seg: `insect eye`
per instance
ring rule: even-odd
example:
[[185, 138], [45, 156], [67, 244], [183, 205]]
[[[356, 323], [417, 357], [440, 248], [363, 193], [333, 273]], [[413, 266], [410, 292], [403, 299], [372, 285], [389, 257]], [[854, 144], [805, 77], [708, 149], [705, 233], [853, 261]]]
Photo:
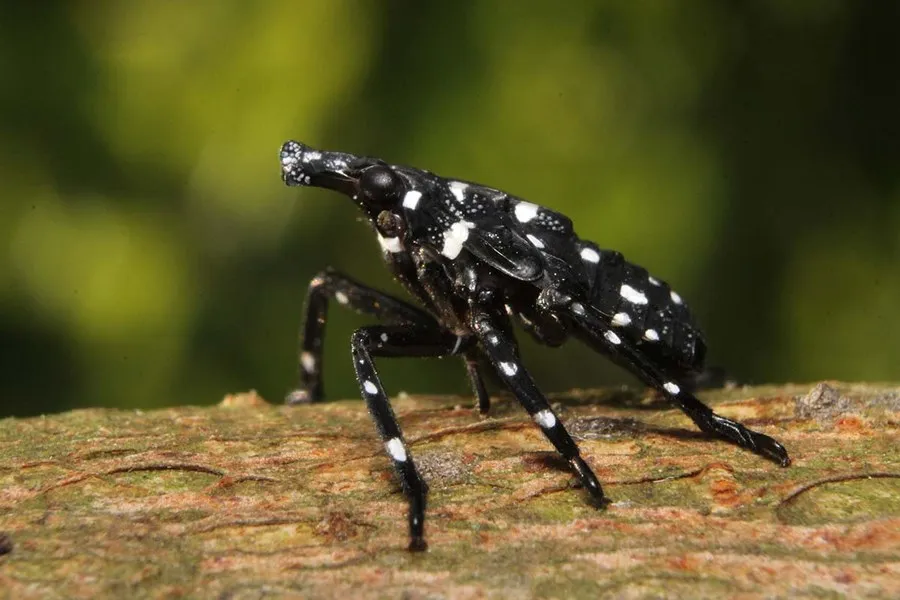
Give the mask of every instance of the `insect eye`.
[[385, 207], [391, 206], [397, 203], [401, 197], [404, 187], [403, 180], [392, 170], [388, 167], [380, 166], [372, 166], [361, 174], [359, 181], [360, 191], [365, 201], [376, 206]]

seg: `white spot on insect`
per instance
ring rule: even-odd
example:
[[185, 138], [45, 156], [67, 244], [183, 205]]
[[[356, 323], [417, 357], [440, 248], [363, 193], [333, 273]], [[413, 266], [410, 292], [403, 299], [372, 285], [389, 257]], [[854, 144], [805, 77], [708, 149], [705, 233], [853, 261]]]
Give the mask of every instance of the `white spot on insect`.
[[368, 394], [373, 395], [378, 393], [378, 389], [374, 382], [370, 380], [364, 380], [363, 385], [364, 391]]
[[363, 359], [359, 359], [358, 362], [358, 364], [362, 365], [366, 363], [365, 362]]
[[499, 338], [495, 333], [494, 335], [493, 333], [489, 335], [487, 339], [490, 344], [495, 346], [499, 344]]
[[648, 329], [644, 332], [643, 337], [645, 340], [654, 342], [659, 341], [660, 338], [658, 332], [654, 329]]
[[405, 195], [403, 201], [403, 206], [408, 209], [415, 210], [422, 196], [421, 192], [414, 190], [409, 190]]
[[508, 376], [512, 376], [516, 374], [518, 370], [518, 366], [514, 363], [510, 362], [500, 362], [499, 366], [503, 373]]
[[557, 419], [551, 410], [547, 409], [543, 409], [535, 413], [533, 416], [534, 421], [543, 429], [551, 429], [556, 425]]
[[315, 358], [312, 353], [305, 351], [301, 353], [300, 358], [301, 365], [303, 369], [306, 373], [313, 373], [316, 369], [316, 362]]
[[465, 200], [465, 191], [468, 187], [468, 184], [461, 182], [454, 181], [449, 183], [449, 188], [451, 192], [457, 200], [461, 202]]
[[474, 227], [473, 223], [466, 221], [459, 221], [452, 224], [449, 229], [444, 232], [444, 244], [441, 253], [448, 258], [455, 259], [461, 252], [464, 242], [468, 239], [469, 233], [469, 229]]
[[674, 291], [671, 291], [670, 294], [671, 299], [675, 304], [679, 304], [679, 305], [683, 303], [683, 301], [679, 294]]
[[679, 386], [675, 383], [670, 381], [665, 383], [663, 387], [667, 392], [673, 395], [678, 395], [681, 391]]
[[535, 236], [531, 234], [526, 234], [527, 239], [531, 242], [532, 245], [539, 249], [543, 249], [545, 246], [541, 240]]
[[303, 154], [302, 162], [308, 162], [316, 160], [320, 160], [322, 157], [321, 153], [317, 151], [308, 151]]
[[592, 248], [586, 247], [581, 250], [580, 255], [583, 260], [590, 263], [597, 264], [600, 260], [600, 256], [598, 252]]
[[657, 286], [661, 285], [660, 281], [655, 278], [652, 276], [648, 275], [648, 282], [653, 285]]
[[629, 314], [623, 312], [619, 312], [614, 315], [611, 321], [613, 326], [626, 326], [630, 324], [632, 320]]
[[402, 252], [403, 248], [401, 243], [398, 237], [394, 237], [386, 238], [378, 234], [377, 238], [379, 243], [383, 250], [389, 252], [393, 253], [397, 253]]
[[539, 209], [537, 205], [528, 202], [520, 201], [515, 207], [514, 212], [518, 221], [525, 224], [535, 218]]
[[400, 462], [406, 462], [408, 458], [406, 449], [401, 439], [396, 437], [386, 441], [385, 446], [386, 450], [393, 460]]
[[581, 316], [585, 314], [585, 310], [582, 304], [576, 302], [571, 304], [571, 309], [574, 314]]
[[621, 340], [617, 334], [613, 331], [607, 330], [604, 334], [604, 336], [608, 341], [614, 345], [619, 345], [621, 342]]
[[383, 332], [380, 336], [381, 341], [383, 342], [387, 342], [388, 340], [388, 334], [384, 333]]
[[345, 305], [349, 303], [349, 299], [347, 295], [343, 292], [339, 291], [335, 293], [335, 298], [337, 302], [343, 305]]
[[332, 161], [332, 168], [336, 170], [345, 170], [347, 167], [347, 161], [343, 159], [337, 158]]
[[636, 304], [644, 305], [648, 303], [648, 299], [644, 293], [634, 288], [627, 284], [623, 284], [620, 288], [620, 296], [627, 301]]

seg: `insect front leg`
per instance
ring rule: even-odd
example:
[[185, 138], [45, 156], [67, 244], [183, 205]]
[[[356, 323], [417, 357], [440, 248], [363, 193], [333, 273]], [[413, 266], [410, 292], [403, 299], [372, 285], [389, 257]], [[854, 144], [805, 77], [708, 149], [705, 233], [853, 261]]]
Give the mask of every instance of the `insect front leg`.
[[584, 306], [574, 302], [570, 307], [573, 318], [587, 335], [586, 342], [632, 372], [648, 385], [660, 391], [688, 416], [702, 431], [713, 434], [784, 466], [788, 466], [791, 461], [784, 446], [769, 436], [751, 430], [739, 423], [721, 416], [704, 404], [680, 384], [669, 377], [624, 337], [619, 335], [605, 323], [587, 312]]
[[506, 317], [488, 307], [476, 305], [473, 310], [473, 327], [486, 355], [495, 368], [502, 381], [509, 388], [556, 449], [569, 463], [596, 505], [601, 507], [609, 503], [595, 475], [585, 461], [581, 458], [579, 448], [558, 418], [522, 363], [519, 355], [517, 343], [509, 327]]
[[356, 330], [351, 339], [351, 349], [354, 367], [362, 395], [365, 400], [396, 471], [409, 504], [409, 551], [421, 551], [427, 548], [424, 536], [424, 526], [427, 485], [418, 473], [395, 416], [379, 378], [372, 358], [377, 356], [386, 357], [415, 357], [444, 356], [464, 351], [471, 345], [471, 341], [435, 328], [415, 328], [395, 326], [373, 326]]
[[300, 385], [298, 389], [288, 394], [285, 402], [292, 404], [320, 401], [324, 397], [323, 374], [323, 346], [329, 299], [335, 299], [339, 304], [361, 313], [374, 316], [390, 323], [415, 325], [426, 328], [437, 328], [437, 324], [430, 315], [417, 307], [360, 283], [347, 276], [329, 269], [318, 274], [310, 282], [306, 298], [304, 323], [301, 327], [299, 362]]

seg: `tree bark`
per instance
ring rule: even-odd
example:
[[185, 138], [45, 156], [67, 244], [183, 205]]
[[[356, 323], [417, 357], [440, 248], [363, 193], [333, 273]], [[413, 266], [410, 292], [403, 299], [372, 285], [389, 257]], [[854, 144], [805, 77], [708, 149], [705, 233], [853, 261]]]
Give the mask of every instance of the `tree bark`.
[[495, 398], [490, 417], [479, 417], [468, 397], [401, 396], [393, 401], [413, 456], [430, 485], [426, 530], [429, 552], [407, 553], [406, 504], [363, 404], [358, 400], [290, 407], [269, 405], [254, 393], [229, 396], [216, 407], [188, 407], [145, 412], [95, 409], [37, 418], [0, 420], [0, 596], [13, 598], [180, 597], [528, 598], [533, 597], [900, 597], [900, 387], [829, 382], [803, 386], [738, 388], [701, 394], [719, 412], [779, 439], [789, 450], [794, 464], [785, 469], [722, 441], [697, 433], [687, 419], [648, 393], [622, 389], [572, 392], [550, 398], [614, 502], [603, 511], [591, 507], [570, 473], [522, 410], [508, 397]]

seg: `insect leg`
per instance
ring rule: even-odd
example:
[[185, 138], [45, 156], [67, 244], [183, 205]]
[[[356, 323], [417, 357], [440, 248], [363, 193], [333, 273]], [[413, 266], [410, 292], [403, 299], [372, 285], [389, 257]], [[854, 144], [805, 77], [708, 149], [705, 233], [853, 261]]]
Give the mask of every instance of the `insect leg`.
[[681, 385], [670, 378], [658, 367], [649, 360], [626, 339], [621, 337], [601, 320], [586, 312], [583, 306], [577, 304], [577, 309], [572, 309], [572, 317], [583, 329], [587, 335], [586, 340], [592, 347], [609, 356], [632, 372], [648, 385], [660, 391], [688, 416], [701, 430], [727, 440], [784, 466], [790, 465], [790, 459], [785, 448], [773, 438], [751, 430], [741, 424], [717, 414]]
[[290, 404], [320, 401], [324, 395], [322, 375], [323, 347], [328, 304], [330, 299], [335, 299], [338, 303], [358, 312], [374, 316], [392, 323], [414, 325], [437, 328], [437, 324], [431, 316], [421, 309], [358, 282], [344, 275], [331, 270], [325, 270], [314, 277], [309, 284], [305, 308], [305, 320], [301, 330], [299, 361], [300, 384], [298, 389], [288, 394], [286, 401]]
[[419, 474], [404, 440], [397, 420], [381, 383], [372, 359], [376, 356], [393, 357], [407, 357], [442, 356], [465, 350], [471, 341], [460, 344], [458, 337], [435, 328], [415, 328], [396, 326], [372, 326], [356, 330], [351, 339], [351, 349], [355, 371], [362, 395], [365, 400], [396, 471], [409, 504], [410, 551], [420, 551], [428, 548], [424, 539], [424, 525], [427, 485]]
[[465, 360], [467, 373], [474, 394], [478, 402], [479, 412], [483, 415], [488, 413], [490, 409], [490, 397], [483, 378], [480, 373], [478, 361], [478, 354], [471, 352], [466, 355]]
[[608, 503], [597, 478], [585, 461], [581, 458], [579, 448], [558, 418], [522, 363], [519, 357], [518, 347], [511, 331], [498, 322], [499, 315], [476, 309], [473, 315], [473, 322], [476, 335], [484, 348], [485, 354], [496, 369], [501, 379], [516, 397], [557, 450], [569, 463], [596, 505], [602, 506]]
[[[439, 316], [440, 321], [448, 326], [452, 324], [460, 325], [456, 308], [451, 300], [454, 296], [451, 282], [447, 278], [443, 270], [426, 248], [420, 248], [413, 253], [417, 280], [430, 300], [433, 308]], [[490, 407], [490, 398], [479, 370], [477, 348], [465, 354], [465, 363], [467, 374], [481, 414], [486, 414]]]

